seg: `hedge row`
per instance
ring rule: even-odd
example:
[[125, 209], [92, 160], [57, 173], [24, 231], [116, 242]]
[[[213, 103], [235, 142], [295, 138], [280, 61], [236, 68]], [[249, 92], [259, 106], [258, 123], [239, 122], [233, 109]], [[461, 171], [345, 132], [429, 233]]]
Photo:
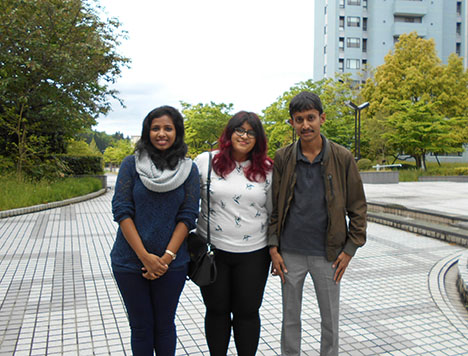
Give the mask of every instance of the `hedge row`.
[[68, 175], [89, 175], [102, 174], [104, 165], [102, 157], [98, 156], [76, 156], [64, 155], [60, 155], [56, 157], [61, 160], [65, 164], [68, 169]]

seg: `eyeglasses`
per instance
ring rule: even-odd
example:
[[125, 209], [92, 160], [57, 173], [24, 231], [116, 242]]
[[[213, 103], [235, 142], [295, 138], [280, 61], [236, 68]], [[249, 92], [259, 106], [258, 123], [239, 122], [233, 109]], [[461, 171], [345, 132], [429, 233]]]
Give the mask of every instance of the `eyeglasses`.
[[256, 138], [256, 132], [253, 130], [246, 130], [242, 127], [238, 127], [234, 129], [234, 131], [237, 135], [241, 137], [245, 134], [247, 134], [247, 137], [250, 138]]

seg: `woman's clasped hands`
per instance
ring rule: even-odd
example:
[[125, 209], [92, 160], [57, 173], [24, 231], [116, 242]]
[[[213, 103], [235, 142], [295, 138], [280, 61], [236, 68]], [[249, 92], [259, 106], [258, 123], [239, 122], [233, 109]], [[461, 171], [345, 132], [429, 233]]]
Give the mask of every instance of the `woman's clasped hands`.
[[163, 257], [159, 257], [159, 256], [149, 253], [142, 260], [144, 267], [142, 267], [143, 274], [141, 275], [145, 278], [149, 280], [154, 280], [161, 277], [167, 272], [168, 268], [168, 264], [164, 261]]

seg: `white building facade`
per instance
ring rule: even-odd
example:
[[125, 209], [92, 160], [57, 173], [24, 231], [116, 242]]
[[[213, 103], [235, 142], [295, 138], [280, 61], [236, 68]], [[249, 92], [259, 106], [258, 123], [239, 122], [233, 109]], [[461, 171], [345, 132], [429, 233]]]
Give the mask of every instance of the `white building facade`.
[[[468, 49], [467, 45], [468, 29], [466, 22], [468, 15], [467, 0], [315, 0], [314, 77], [315, 81], [325, 78], [333, 78], [338, 73], [351, 73], [351, 78], [357, 83], [367, 79], [368, 70], [379, 66], [384, 63], [384, 58], [392, 49], [401, 34], [416, 31], [421, 38], [434, 39], [437, 53], [443, 63], [447, 63], [450, 54], [455, 53], [464, 59], [465, 68], [468, 68]], [[468, 144], [464, 152], [457, 154], [449, 154], [437, 157], [431, 154], [426, 156], [427, 161], [468, 162]]]
[[466, 0], [315, 0], [314, 80], [319, 80], [325, 77], [334, 77], [336, 73], [351, 73], [353, 80], [364, 80], [361, 73], [368, 68], [375, 68], [384, 63], [384, 57], [391, 50], [401, 34], [416, 31], [420, 37], [428, 39], [433, 38], [435, 42], [437, 53], [445, 64], [450, 54], [455, 53], [464, 58], [466, 68], [468, 65], [468, 50], [467, 46], [468, 30], [466, 25], [467, 13]]

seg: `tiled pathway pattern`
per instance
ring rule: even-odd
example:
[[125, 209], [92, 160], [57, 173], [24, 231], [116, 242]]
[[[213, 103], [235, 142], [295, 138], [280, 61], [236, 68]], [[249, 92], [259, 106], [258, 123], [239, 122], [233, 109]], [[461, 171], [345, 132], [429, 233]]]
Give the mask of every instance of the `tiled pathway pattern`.
[[[78, 204], [0, 220], [0, 355], [131, 355], [129, 340], [130, 333], [124, 308], [110, 270], [109, 252], [117, 229], [110, 212], [111, 191], [101, 197]], [[368, 244], [353, 259], [342, 284], [341, 323], [341, 355], [468, 355], [468, 314], [448, 301], [445, 285], [444, 272], [462, 251], [461, 247], [370, 223]], [[203, 320], [204, 308], [198, 288], [188, 281], [183, 293], [177, 314], [178, 344], [177, 355], [208, 355], [203, 333]], [[269, 277], [262, 308], [262, 329], [258, 355], [278, 355], [281, 323], [281, 293], [279, 279]], [[303, 355], [319, 355], [320, 321], [312, 283], [308, 278], [305, 289], [303, 312]], [[229, 355], [236, 355], [233, 341]]]

